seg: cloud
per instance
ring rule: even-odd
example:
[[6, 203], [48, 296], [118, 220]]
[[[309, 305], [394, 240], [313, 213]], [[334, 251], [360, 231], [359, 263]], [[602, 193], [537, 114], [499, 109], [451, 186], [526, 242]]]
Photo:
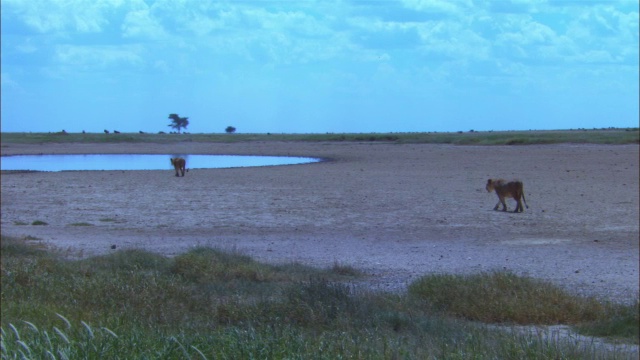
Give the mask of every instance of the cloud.
[[160, 40], [168, 36], [164, 28], [158, 19], [152, 16], [148, 8], [143, 8], [128, 12], [125, 16], [121, 26], [122, 34], [123, 38], [130, 38], [146, 40]]
[[19, 85], [13, 80], [11, 75], [10, 74], [6, 72], [2, 72], [0, 77], [0, 81], [3, 89], [18, 89]]
[[523, 46], [539, 44], [548, 44], [553, 43], [557, 35], [550, 27], [541, 23], [534, 21], [531, 17], [527, 15], [528, 16], [508, 17], [502, 24], [502, 33], [498, 35], [496, 40], [501, 43], [511, 43], [519, 46]]
[[423, 12], [433, 13], [452, 14], [459, 14], [463, 9], [468, 7], [471, 5], [470, 1], [460, 1], [456, 2], [443, 0], [402, 0], [402, 2], [407, 8], [417, 10]]
[[[619, 63], [638, 64], [638, 11], [631, 11], [626, 13], [606, 6], [590, 8], [581, 8], [580, 14], [569, 23], [566, 34], [574, 42], [576, 50], [571, 56], [574, 61], [582, 61], [590, 63], [597, 57], [602, 61], [614, 64]], [[608, 56], [601, 56], [606, 52]]]
[[107, 10], [121, 5], [124, 1], [112, 1], [100, 0], [96, 1], [86, 0], [31, 0], [27, 1], [15, 0], [3, 0], [3, 11], [9, 11], [13, 16], [17, 16], [30, 27], [40, 33], [71, 31], [82, 33], [89, 33], [101, 31], [105, 25], [109, 23], [107, 16]]
[[103, 69], [116, 66], [135, 67], [139, 67], [145, 63], [142, 53], [142, 48], [137, 45], [113, 46], [84, 46], [62, 45], [57, 47], [55, 57], [56, 61], [65, 66], [71, 66], [76, 69], [80, 70]]
[[15, 49], [19, 52], [27, 54], [30, 54], [35, 52], [38, 51], [38, 45], [34, 44], [33, 40], [29, 38], [20, 43], [15, 45]]

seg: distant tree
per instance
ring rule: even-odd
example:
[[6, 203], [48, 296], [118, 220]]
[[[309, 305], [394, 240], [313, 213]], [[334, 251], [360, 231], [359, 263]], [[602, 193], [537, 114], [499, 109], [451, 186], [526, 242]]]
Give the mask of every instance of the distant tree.
[[236, 130], [236, 128], [232, 126], [229, 126], [224, 130], [227, 131], [225, 132], [230, 134], [235, 132]]
[[168, 125], [168, 126], [173, 128], [177, 130], [178, 133], [180, 133], [181, 128], [185, 128], [186, 129], [189, 124], [188, 117], [181, 117], [177, 115], [179, 114], [170, 114], [168, 118], [172, 120], [172, 123]]

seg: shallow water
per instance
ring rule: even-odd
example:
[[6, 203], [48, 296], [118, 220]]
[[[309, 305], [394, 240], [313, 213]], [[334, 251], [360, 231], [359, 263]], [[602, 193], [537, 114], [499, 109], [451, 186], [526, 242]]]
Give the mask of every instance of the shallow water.
[[164, 170], [173, 168], [170, 163], [170, 158], [179, 156], [187, 160], [187, 169], [223, 168], [266, 166], [303, 164], [320, 161], [319, 159], [303, 157], [255, 156], [221, 155], [152, 155], [130, 154], [93, 154], [89, 155], [28, 155], [2, 156], [0, 164], [0, 170], [64, 171], [77, 170]]

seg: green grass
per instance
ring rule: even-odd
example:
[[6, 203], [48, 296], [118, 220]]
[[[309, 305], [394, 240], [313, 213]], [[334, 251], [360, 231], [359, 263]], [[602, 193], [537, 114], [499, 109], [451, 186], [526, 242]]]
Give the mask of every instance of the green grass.
[[[428, 278], [417, 280], [409, 294], [393, 294], [356, 290], [350, 285], [364, 276], [352, 268], [338, 264], [326, 269], [316, 269], [298, 264], [268, 265], [239, 254], [201, 247], [171, 258], [139, 250], [118, 251], [109, 255], [80, 260], [67, 260], [57, 253], [27, 245], [24, 240], [2, 237], [1, 267], [2, 299], [1, 304], [2, 358], [128, 358], [198, 359], [231, 358], [315, 358], [320, 359], [353, 358], [369, 359], [426, 358], [518, 358], [579, 359], [603, 356], [607, 358], [624, 358], [625, 354], [601, 354], [594, 348], [569, 343], [563, 344], [535, 336], [495, 330], [444, 308], [436, 295], [416, 291]], [[593, 324], [615, 317], [637, 319], [637, 307], [618, 307], [615, 314], [611, 312], [612, 307], [588, 299], [574, 298], [575, 303], [595, 303], [593, 312], [577, 312], [575, 322]], [[547, 292], [547, 285], [510, 275], [480, 274], [480, 282], [497, 289], [488, 293], [512, 291], [490, 283], [494, 277], [505, 276], [517, 285], [521, 280], [533, 288], [539, 287]], [[630, 340], [626, 335], [612, 335], [605, 326], [597, 326], [602, 335]], [[460, 278], [453, 277], [440, 285], [456, 288]], [[487, 302], [485, 312], [492, 312], [503, 304]], [[543, 317], [535, 317], [535, 323], [549, 321]], [[542, 307], [554, 308], [554, 304], [544, 303]], [[481, 292], [475, 298], [488, 296]]]
[[461, 318], [489, 323], [542, 324], [572, 324], [588, 321], [593, 321], [604, 313], [604, 306], [593, 299], [578, 298], [571, 296], [556, 286], [530, 278], [517, 276], [507, 272], [494, 272], [467, 276], [449, 275], [439, 275], [427, 276], [413, 283], [409, 289], [410, 294], [424, 300], [436, 309]]
[[32, 222], [31, 225], [37, 226], [48, 225], [48, 223], [40, 220], [36, 220]]
[[640, 323], [640, 301], [636, 300], [635, 305], [630, 307], [626, 306], [614, 306], [608, 311], [609, 317], [599, 318], [592, 322], [581, 324], [576, 328], [583, 334], [593, 336], [604, 337], [614, 339], [622, 339], [626, 341], [632, 340], [637, 345], [640, 339], [639, 325]]
[[85, 222], [76, 222], [78, 223], [72, 223], [68, 225], [70, 226], [94, 226], [93, 224]]
[[515, 145], [569, 143], [620, 144], [640, 143], [640, 132], [638, 128], [614, 129], [523, 131], [486, 131], [402, 133], [355, 133], [297, 134], [151, 134], [126, 133], [118, 134], [90, 133], [85, 134], [79, 133], [4, 133], [0, 134], [2, 145], [7, 146], [14, 143], [146, 143], [209, 142], [220, 142], [225, 143], [259, 141], [295, 141], [318, 142], [380, 142], [403, 143], [425, 143], [471, 145]]

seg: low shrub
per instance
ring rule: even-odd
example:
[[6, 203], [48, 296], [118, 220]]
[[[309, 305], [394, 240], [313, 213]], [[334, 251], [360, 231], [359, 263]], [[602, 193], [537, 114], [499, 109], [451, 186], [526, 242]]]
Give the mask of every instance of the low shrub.
[[527, 277], [521, 277], [509, 272], [498, 271], [471, 275], [429, 275], [418, 280], [409, 286], [409, 294], [422, 300], [439, 311], [461, 318], [488, 323], [543, 324], [574, 324], [593, 321], [606, 315], [606, 307], [594, 299], [572, 296], [565, 291], [549, 283]]

